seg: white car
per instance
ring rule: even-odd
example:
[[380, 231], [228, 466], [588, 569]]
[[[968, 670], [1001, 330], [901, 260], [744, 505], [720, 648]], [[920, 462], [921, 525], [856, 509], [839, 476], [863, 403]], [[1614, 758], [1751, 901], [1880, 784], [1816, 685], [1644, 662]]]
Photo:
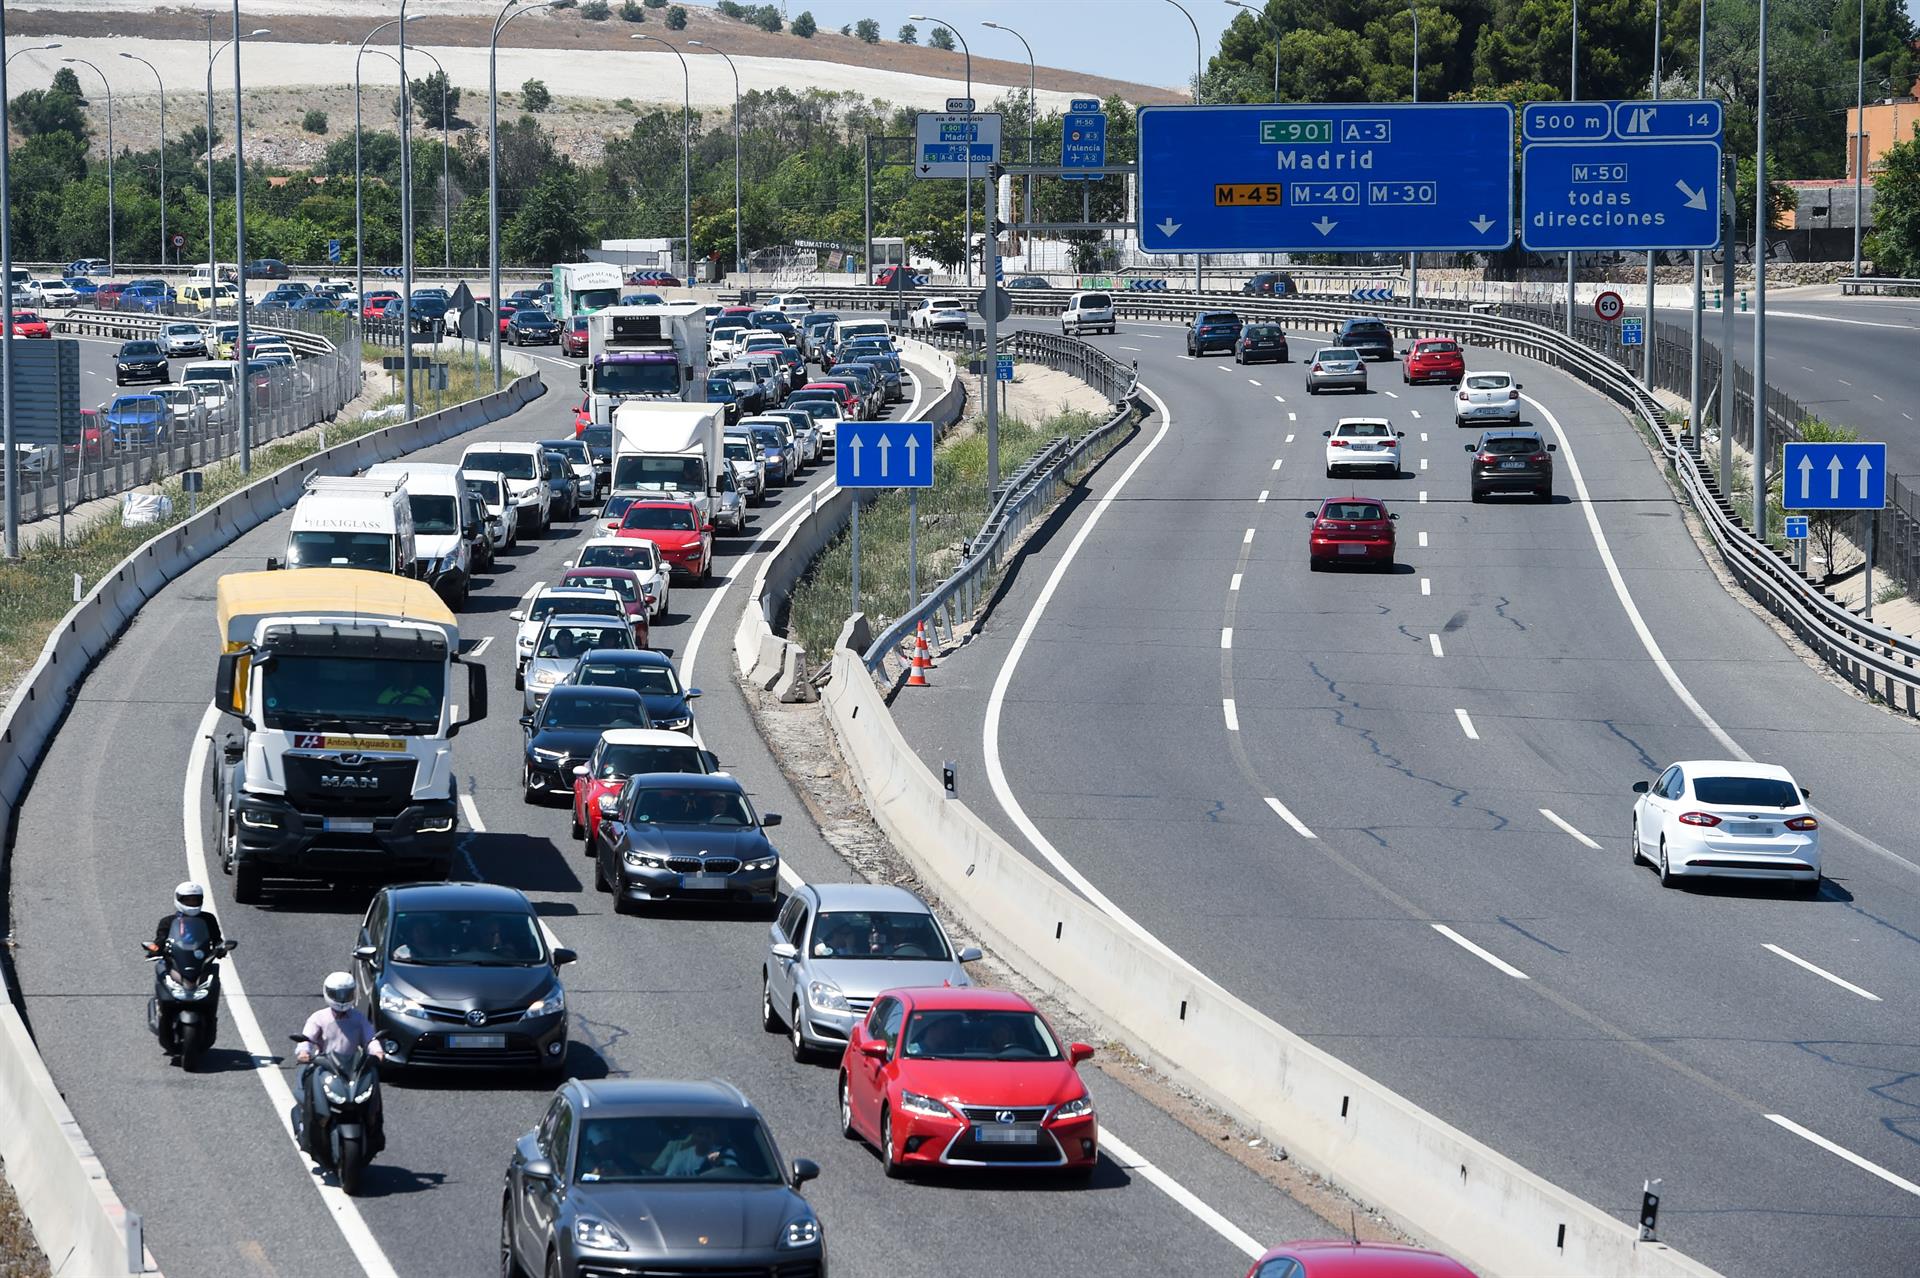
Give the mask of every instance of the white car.
[[1685, 879], [1720, 876], [1796, 882], [1810, 894], [1818, 893], [1821, 874], [1818, 822], [1805, 801], [1810, 793], [1798, 786], [1786, 768], [1750, 762], [1693, 760], [1673, 763], [1655, 782], [1635, 782], [1636, 799], [1632, 819], [1634, 864], [1651, 863], [1659, 873], [1662, 886], [1671, 887]]
[[463, 481], [467, 487], [478, 494], [490, 518], [490, 539], [495, 552], [512, 547], [518, 539], [518, 509], [512, 502], [503, 479], [500, 475], [482, 472], [477, 474], [463, 474]]
[[811, 299], [804, 295], [795, 293], [780, 295], [771, 308], [787, 315], [798, 315], [808, 313], [814, 308]]
[[204, 358], [208, 355], [206, 333], [198, 324], [180, 322], [166, 323], [161, 330], [161, 338], [169, 358], [188, 357]]
[[948, 297], [936, 297], [922, 300], [908, 315], [908, 326], [911, 331], [925, 332], [940, 331], [965, 331], [968, 326], [968, 309], [959, 299]]
[[644, 593], [650, 604], [649, 621], [664, 616], [670, 605], [670, 572], [655, 543], [642, 538], [595, 537], [583, 545], [577, 558], [568, 562], [566, 568], [621, 568], [631, 570], [640, 581]]
[[1405, 433], [1395, 431], [1385, 418], [1342, 418], [1332, 430], [1322, 432], [1327, 438], [1325, 466], [1327, 478], [1335, 477], [1339, 472], [1365, 469], [1384, 470], [1396, 476], [1400, 468], [1399, 441]]
[[1103, 331], [1109, 334], [1116, 333], [1116, 314], [1112, 295], [1102, 292], [1076, 292], [1069, 298], [1061, 317], [1062, 334], [1077, 335], [1092, 331]]
[[43, 306], [58, 309], [75, 307], [78, 303], [78, 294], [62, 280], [54, 279], [34, 280], [40, 290]]
[[1456, 390], [1454, 416], [1456, 428], [1488, 422], [1518, 425], [1521, 421], [1520, 383], [1510, 373], [1501, 371], [1468, 372]]
[[515, 638], [516, 688], [522, 688], [522, 676], [546, 617], [556, 612], [568, 614], [603, 614], [625, 619], [625, 602], [618, 593], [610, 589], [553, 586], [538, 588], [527, 601], [525, 606], [508, 614], [518, 625]]
[[203, 435], [209, 425], [210, 411], [201, 383], [179, 383], [155, 387], [152, 392], [167, 402], [173, 415], [176, 437]]

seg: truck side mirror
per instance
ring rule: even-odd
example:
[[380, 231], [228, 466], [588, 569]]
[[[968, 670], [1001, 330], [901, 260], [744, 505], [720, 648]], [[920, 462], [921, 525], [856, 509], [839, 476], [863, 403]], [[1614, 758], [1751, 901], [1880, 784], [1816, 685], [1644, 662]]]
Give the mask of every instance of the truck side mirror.
[[266, 571], [274, 571], [281, 570], [284, 566], [281, 560], [276, 557], [268, 557], [266, 564]]
[[244, 717], [246, 691], [251, 665], [252, 652], [249, 647], [221, 654], [217, 660], [214, 704], [223, 713]]
[[589, 383], [589, 369], [587, 365], [583, 364], [578, 368], [578, 379], [580, 388], [584, 390], [588, 389]]
[[447, 734], [449, 740], [457, 734], [460, 728], [485, 719], [488, 713], [488, 701], [485, 668], [482, 663], [456, 658], [455, 664], [466, 668], [468, 676], [468, 710], [465, 716], [449, 723]]

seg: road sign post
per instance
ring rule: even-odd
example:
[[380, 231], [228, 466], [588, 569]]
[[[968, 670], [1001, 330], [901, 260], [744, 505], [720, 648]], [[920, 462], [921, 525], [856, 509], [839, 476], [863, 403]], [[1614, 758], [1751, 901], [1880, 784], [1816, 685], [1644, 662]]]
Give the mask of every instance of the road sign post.
[[1001, 354], [996, 356], [996, 379], [1001, 382], [1011, 383], [1014, 379], [1014, 356], [1010, 354]]
[[1643, 320], [1639, 317], [1630, 317], [1621, 321], [1621, 331], [1620, 338], [1622, 346], [1641, 346], [1644, 340]]
[[1714, 101], [1660, 100], [1529, 103], [1522, 111], [1523, 201], [1521, 237], [1523, 247], [1536, 252], [1709, 249], [1719, 246], [1722, 105]]
[[1885, 443], [1845, 442], [1806, 443], [1788, 442], [1783, 449], [1783, 507], [1788, 510], [1877, 510], [1885, 508], [1887, 463]]
[[[835, 452], [837, 486], [844, 489], [909, 488], [910, 492], [910, 594], [917, 605], [917, 489], [932, 487], [935, 428], [931, 422], [901, 422], [877, 420], [860, 422], [842, 420], [839, 424]], [[861, 612], [859, 586], [859, 498], [856, 493], [851, 516], [850, 532], [852, 612]]]
[[1513, 240], [1513, 107], [1506, 103], [1427, 103], [1145, 107], [1138, 112], [1140, 229], [1143, 250], [1155, 254], [1284, 251], [1498, 251]]

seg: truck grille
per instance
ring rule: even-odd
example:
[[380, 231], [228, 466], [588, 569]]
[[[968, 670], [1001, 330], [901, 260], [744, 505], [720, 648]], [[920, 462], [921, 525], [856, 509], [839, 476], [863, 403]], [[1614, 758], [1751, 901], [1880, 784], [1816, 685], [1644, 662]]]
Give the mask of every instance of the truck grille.
[[392, 811], [411, 802], [417, 764], [412, 757], [379, 758], [360, 756], [357, 762], [343, 763], [340, 756], [289, 754], [284, 757], [287, 801], [305, 809], [311, 803], [328, 812], [367, 812]]

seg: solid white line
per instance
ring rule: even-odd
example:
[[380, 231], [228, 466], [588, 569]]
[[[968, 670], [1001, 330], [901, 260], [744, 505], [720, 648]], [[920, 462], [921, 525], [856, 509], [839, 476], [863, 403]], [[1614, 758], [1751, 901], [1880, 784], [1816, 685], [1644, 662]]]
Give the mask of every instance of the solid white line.
[[1870, 1001], [1882, 1001], [1879, 996], [1832, 973], [1772, 943], [1763, 943], [1763, 948], [1792, 963], [1850, 992]]
[[[221, 999], [250, 1056], [273, 1111], [305, 1169], [316, 1170], [294, 1138], [291, 1115], [296, 1101], [248, 999], [236, 960], [228, 956], [221, 974]], [[212, 882], [202, 831], [203, 781], [213, 731], [218, 725], [221, 712], [210, 704], [196, 729], [183, 785], [183, 828], [189, 877], [203, 884]], [[356, 1205], [339, 1187], [314, 1176], [311, 1180], [366, 1278], [398, 1278], [397, 1273], [360, 1214]]]
[[1432, 653], [1435, 657], [1443, 657], [1444, 653], [1440, 636], [1436, 633], [1429, 633], [1429, 640]]
[[1268, 500], [1270, 494], [1270, 490], [1262, 490], [1258, 496], [1257, 500], [1257, 504], [1265, 504]]
[[1275, 797], [1266, 796], [1265, 801], [1272, 810], [1297, 833], [1303, 838], [1312, 839], [1318, 838], [1314, 833]]
[[1446, 925], [1435, 923], [1431, 924], [1434, 930], [1507, 975], [1520, 980], [1531, 979], [1527, 974], [1471, 941]]
[[474, 800], [470, 793], [463, 791], [459, 795], [459, 805], [469, 827], [476, 833], [487, 833], [487, 828], [482, 820]]
[[1471, 740], [1480, 740], [1479, 736], [1466, 711], [1462, 708], [1456, 708], [1454, 712], [1465, 735]]
[[1853, 384], [1845, 379], [1837, 379], [1840, 385], [1851, 388]]
[[1254, 538], [1256, 529], [1249, 527], [1245, 532], [1243, 539], [1243, 544], [1250, 544]]
[[1229, 650], [1232, 646], [1232, 639], [1233, 631], [1232, 627], [1223, 627], [1221, 633], [1220, 648]]
[[1428, 534], [1424, 529], [1418, 532], [1418, 545], [1421, 547], [1428, 547]]
[[1283, 459], [1277, 457], [1272, 464], [1270, 470], [1277, 471], [1281, 469]]
[[1127, 1171], [1137, 1173], [1160, 1189], [1181, 1206], [1250, 1258], [1260, 1256], [1265, 1250], [1262, 1245], [1118, 1138], [1103, 1122], [1100, 1133], [1100, 1144]]
[[1586, 847], [1597, 850], [1601, 848], [1599, 844], [1549, 809], [1541, 808], [1539, 812], [1552, 823]]
[[1130, 346], [1121, 346], [1117, 348], [1119, 349], [1138, 353], [1142, 351], [1142, 348]]
[[1223, 707], [1225, 722], [1227, 730], [1237, 732], [1239, 728], [1236, 705], [1233, 698], [1223, 698]]
[[[787, 524], [808, 512], [814, 500], [809, 492], [798, 493], [794, 506], [761, 532], [746, 552], [739, 556], [730, 567], [727, 576], [713, 592], [690, 634], [682, 654], [677, 654], [680, 681], [684, 686], [695, 686], [693, 674], [702, 642], [723, 601], [734, 582], [750, 575], [749, 568], [756, 558], [773, 547]], [[818, 489], [819, 501], [825, 501], [838, 491], [836, 483], [829, 479]], [[917, 396], [902, 420], [913, 420], [912, 412], [919, 406]]]
[[1234, 573], [1231, 578], [1229, 590], [1234, 591], [1240, 590], [1242, 581], [1242, 573]]
[[1429, 578], [1421, 578], [1421, 595], [1426, 596], [1431, 595], [1431, 583]]
[[1766, 1114], [1768, 1120], [1898, 1188], [1916, 1196], [1920, 1196], [1920, 1186], [1836, 1144], [1779, 1114]]

